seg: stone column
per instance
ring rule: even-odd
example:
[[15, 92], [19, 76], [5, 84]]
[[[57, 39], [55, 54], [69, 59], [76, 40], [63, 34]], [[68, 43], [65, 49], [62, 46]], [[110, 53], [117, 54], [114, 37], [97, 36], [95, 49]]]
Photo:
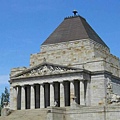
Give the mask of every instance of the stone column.
[[25, 86], [21, 86], [21, 110], [24, 110], [25, 108]]
[[50, 83], [50, 106], [54, 106], [54, 83]]
[[91, 105], [90, 99], [91, 101], [90, 90], [90, 81], [86, 81], [86, 105], [89, 106]]
[[44, 98], [44, 84], [40, 84], [40, 108], [44, 108], [44, 101], [45, 103]]
[[13, 98], [14, 110], [17, 110], [17, 97], [18, 87], [13, 87]]
[[85, 105], [84, 94], [84, 81], [80, 81], [80, 105]]
[[73, 102], [74, 97], [75, 99], [75, 90], [74, 81], [70, 81], [70, 106]]
[[14, 109], [14, 101], [13, 103], [14, 99], [14, 88], [10, 86], [10, 107], [13, 111]]
[[60, 82], [60, 107], [64, 107], [65, 105], [65, 101], [64, 88], [64, 82]]
[[31, 85], [31, 98], [30, 103], [31, 101], [30, 107], [31, 109], [35, 109], [35, 94], [34, 85]]

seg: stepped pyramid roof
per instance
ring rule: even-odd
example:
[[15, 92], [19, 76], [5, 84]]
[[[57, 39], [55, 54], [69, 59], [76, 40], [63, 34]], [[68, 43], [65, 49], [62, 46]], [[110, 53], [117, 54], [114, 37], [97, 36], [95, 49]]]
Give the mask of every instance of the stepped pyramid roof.
[[106, 47], [108, 47], [104, 42], [92, 28], [87, 22], [84, 18], [79, 15], [73, 15], [75, 16], [66, 17], [63, 21], [54, 31], [43, 43], [42, 45], [52, 44], [64, 42], [73, 41], [78, 40], [87, 39], [89, 38], [102, 45]]

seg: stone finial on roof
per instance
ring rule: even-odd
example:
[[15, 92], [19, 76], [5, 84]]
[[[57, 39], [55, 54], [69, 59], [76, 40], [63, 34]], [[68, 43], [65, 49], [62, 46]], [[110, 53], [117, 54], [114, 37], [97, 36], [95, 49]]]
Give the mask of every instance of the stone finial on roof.
[[75, 15], [76, 17], [77, 12], [78, 14], [77, 10], [73, 10], [74, 17]]

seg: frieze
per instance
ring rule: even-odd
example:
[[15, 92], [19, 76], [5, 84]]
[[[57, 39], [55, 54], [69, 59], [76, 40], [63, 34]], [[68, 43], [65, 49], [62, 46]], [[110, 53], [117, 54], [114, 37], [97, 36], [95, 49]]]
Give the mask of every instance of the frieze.
[[80, 69], [69, 67], [57, 65], [45, 63], [43, 64], [42, 64], [36, 67], [34, 67], [24, 71], [23, 72], [16, 75], [12, 77], [11, 78], [11, 79], [14, 78], [29, 77], [39, 76], [50, 75], [56, 74], [69, 73], [77, 71], [81, 70]]

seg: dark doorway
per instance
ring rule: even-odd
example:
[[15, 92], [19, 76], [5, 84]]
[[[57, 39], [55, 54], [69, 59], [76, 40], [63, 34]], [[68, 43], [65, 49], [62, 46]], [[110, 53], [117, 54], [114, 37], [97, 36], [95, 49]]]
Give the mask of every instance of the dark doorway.
[[40, 108], [40, 86], [41, 85], [37, 84], [34, 86], [35, 92], [35, 108]]
[[25, 87], [25, 105], [26, 109], [30, 109], [30, 92], [31, 94], [30, 90], [30, 86], [28, 85], [26, 86]]
[[75, 96], [76, 98], [75, 99], [76, 103], [80, 104], [80, 81], [74, 81], [74, 84], [75, 88], [74, 86], [75, 90]]
[[87, 87], [87, 81], [85, 81], [84, 84], [84, 94], [85, 106], [87, 101], [86, 100], [86, 94], [88, 87], [87, 89], [88, 85]]
[[57, 107], [60, 107], [60, 83], [59, 82], [55, 82], [54, 85], [54, 99], [57, 103]]
[[21, 108], [21, 86], [18, 87], [18, 88], [17, 101], [17, 110], [20, 110]]
[[45, 83], [44, 86], [44, 94], [45, 104], [45, 108], [49, 106], [50, 106], [50, 84], [49, 83]]
[[65, 97], [65, 106], [70, 106], [70, 82], [69, 81], [65, 81], [64, 83], [64, 87]]

